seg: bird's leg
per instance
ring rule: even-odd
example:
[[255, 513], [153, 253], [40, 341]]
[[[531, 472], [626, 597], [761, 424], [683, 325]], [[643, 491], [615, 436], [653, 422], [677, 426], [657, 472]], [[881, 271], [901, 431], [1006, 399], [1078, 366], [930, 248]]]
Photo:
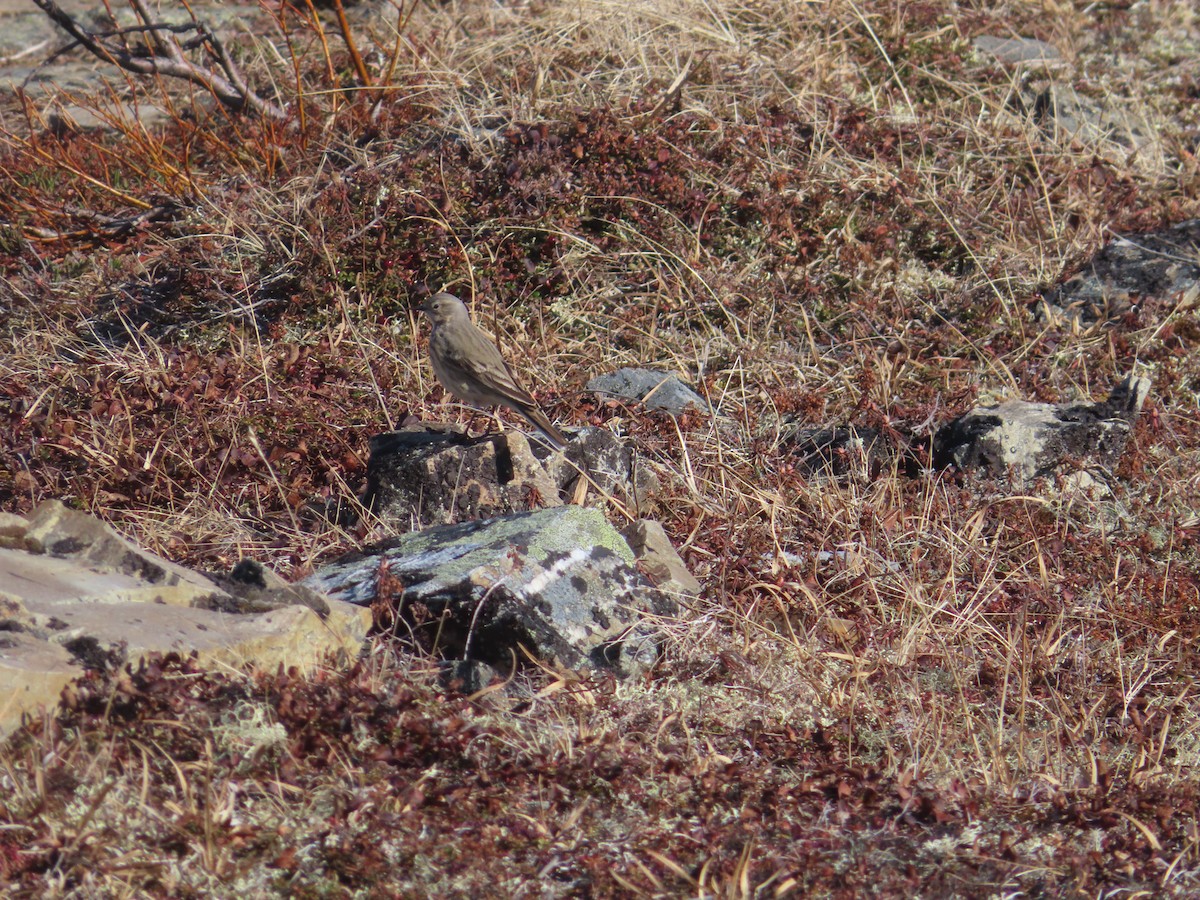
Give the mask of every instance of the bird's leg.
[[478, 418], [483, 420], [483, 427], [477, 436], [481, 437], [493, 431], [490, 424], [494, 423], [498, 428], [499, 433], [504, 434], [505, 426], [496, 409], [485, 410], [474, 407], [467, 407], [471, 414], [466, 427], [467, 437], [473, 439], [472, 426]]
[[506, 427], [504, 421], [500, 418], [498, 409], [497, 407], [493, 407], [490, 412], [490, 417], [497, 427], [499, 434], [504, 434], [506, 431]]

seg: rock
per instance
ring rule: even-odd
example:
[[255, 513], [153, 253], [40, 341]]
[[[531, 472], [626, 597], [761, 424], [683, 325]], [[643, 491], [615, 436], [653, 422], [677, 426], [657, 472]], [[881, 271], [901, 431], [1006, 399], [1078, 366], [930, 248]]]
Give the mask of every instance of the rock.
[[196, 653], [203, 666], [313, 669], [332, 655], [350, 659], [358, 654], [372, 621], [369, 611], [319, 597], [311, 589], [290, 585], [253, 563], [240, 564], [233, 576], [221, 578], [233, 591], [137, 547], [97, 520], [50, 500], [37, 508], [26, 525], [26, 538], [33, 552], [11, 547], [0, 548], [0, 735], [18, 726], [23, 715], [54, 704], [64, 685], [90, 668], [115, 667], [158, 653]]
[[[122, 127], [130, 129], [160, 127], [173, 121], [168, 113], [151, 103], [115, 103], [102, 108], [92, 108], [86, 105], [61, 103], [56, 97], [48, 103], [43, 112], [51, 133], [58, 135], [65, 135], [91, 131], [104, 131], [119, 133]], [[42, 80], [35, 77], [34, 82]], [[108, 81], [99, 81], [102, 85]]]
[[469, 439], [463, 432], [441, 430], [425, 424], [377, 436], [371, 440], [364, 503], [377, 516], [400, 531], [557, 506], [567, 503], [581, 504], [590, 489], [627, 507], [658, 490], [652, 475], [640, 465], [635, 469], [631, 452], [610, 430], [593, 427], [578, 428], [565, 448], [557, 450], [515, 431]]
[[688, 595], [697, 596], [702, 589], [702, 585], [691, 573], [671, 542], [661, 524], [655, 520], [641, 519], [629, 525], [622, 531], [639, 565], [656, 587], [670, 596]]
[[301, 584], [290, 584], [275, 573], [254, 560], [242, 559], [227, 576], [212, 574], [212, 579], [222, 587], [233, 602], [228, 602], [222, 597], [206, 603], [196, 603], [197, 607], [235, 613], [264, 612], [288, 606], [303, 605], [314, 611], [320, 618], [325, 618], [330, 614], [331, 608], [326, 597]]
[[326, 566], [302, 583], [338, 600], [362, 605], [383, 604], [405, 623], [397, 627], [425, 647], [451, 659], [481, 660], [506, 673], [527, 662], [525, 654], [562, 668], [609, 670], [623, 677], [637, 676], [656, 661], [660, 631], [644, 615], [674, 615], [678, 606], [652, 586], [634, 566], [635, 557], [625, 540], [596, 510], [565, 506], [487, 520], [434, 528], [400, 537], [371, 552]]
[[461, 694], [473, 694], [497, 683], [502, 683], [506, 677], [493, 667], [478, 660], [454, 660], [444, 662], [441, 671], [441, 682], [447, 690]]
[[7, 512], [0, 512], [0, 547], [19, 549], [25, 549], [28, 524], [24, 518]]
[[1135, 104], [1123, 103], [1106, 96], [1095, 97], [1084, 94], [1071, 85], [1038, 78], [1012, 88], [1005, 105], [1018, 119], [1036, 127], [1044, 139], [1060, 145], [1083, 144], [1100, 154], [1150, 173], [1165, 172], [1168, 154], [1162, 139], [1162, 130]]
[[536, 447], [534, 452], [545, 457], [543, 464], [547, 473], [558, 489], [559, 496], [567, 503], [573, 500], [581, 477], [586, 473], [587, 487], [597, 490], [603, 498], [610, 498], [627, 507], [639, 507], [658, 493], [660, 487], [656, 477], [640, 460], [635, 460], [631, 450], [615, 435], [606, 429], [594, 427], [585, 427], [578, 430], [570, 443], [562, 452], [548, 455]]
[[785, 438], [791, 452], [798, 460], [797, 465], [806, 475], [844, 478], [857, 473], [863, 473], [869, 478], [874, 479], [903, 459], [902, 470], [909, 474], [916, 474], [913, 470], [919, 467], [908, 448], [885, 436], [879, 429], [866, 427], [839, 426], [819, 428], [800, 427], [790, 431]]
[[5, 607], [10, 602], [0, 597], [0, 738], [21, 726], [24, 715], [55, 707], [64, 688], [83, 673], [83, 669], [74, 662], [70, 654], [62, 645], [47, 642], [22, 632], [15, 620], [7, 617]]
[[1057, 141], [1074, 140], [1086, 143], [1109, 143], [1125, 150], [1149, 150], [1158, 138], [1158, 131], [1150, 121], [1130, 106], [1084, 95], [1073, 86], [1054, 83], [1038, 91], [1028, 90], [1023, 95], [1026, 107], [1049, 136]]
[[595, 376], [586, 384], [586, 390], [643, 403], [647, 408], [663, 410], [673, 415], [681, 415], [690, 406], [708, 414], [712, 411], [707, 401], [675, 375], [642, 368], [622, 368], [610, 374]]
[[1046, 318], [1063, 317], [1085, 323], [1114, 321], [1132, 311], [1157, 310], [1164, 315], [1171, 310], [1195, 308], [1200, 297], [1200, 219], [1193, 219], [1161, 231], [1116, 238], [1098, 253], [1072, 278], [1048, 291], [1039, 305], [1041, 314]]
[[[137, 590], [152, 597], [152, 602], [182, 605], [206, 601], [209, 597], [222, 593], [216, 585], [203, 576], [183, 568], [143, 550], [119, 535], [104, 523], [88, 515], [69, 509], [58, 501], [51, 500], [40, 504], [29, 518], [25, 538], [32, 552], [62, 559], [71, 559], [104, 572], [119, 573], [131, 577], [138, 586]], [[160, 592], [159, 588], [173, 588]], [[86, 585], [81, 585], [81, 590], [86, 591]]]
[[528, 440], [519, 431], [471, 438], [462, 433], [433, 431], [421, 425], [371, 438], [364, 503], [376, 515], [405, 530], [561, 505], [559, 489], [532, 451]]
[[961, 469], [982, 469], [994, 475], [1013, 474], [1022, 482], [1053, 474], [1068, 458], [1081, 459], [1104, 466], [1113, 466], [1119, 457], [1151, 386], [1147, 379], [1130, 376], [1118, 384], [1106, 402], [1086, 404], [1052, 404], [1016, 401], [975, 409], [940, 429], [935, 437], [934, 464], [941, 467], [953, 464]]
[[988, 35], [981, 35], [974, 40], [974, 47], [979, 53], [993, 57], [1005, 64], [1014, 65], [1025, 63], [1044, 63], [1062, 60], [1062, 54], [1051, 44], [1035, 39], [1019, 37], [1000, 37]]

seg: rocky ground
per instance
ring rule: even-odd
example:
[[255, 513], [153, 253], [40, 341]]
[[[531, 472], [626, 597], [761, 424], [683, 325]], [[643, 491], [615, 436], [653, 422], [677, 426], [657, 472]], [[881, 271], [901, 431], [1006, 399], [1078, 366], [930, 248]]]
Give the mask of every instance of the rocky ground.
[[[165, 1], [107, 23], [89, 4], [63, 4], [107, 57], [70, 47], [32, 4], [0, 4], [0, 258], [5, 341], [0, 346], [0, 729], [0, 884], [9, 896], [1194, 896], [1200, 889], [1197, 813], [1200, 472], [1200, 227], [1200, 20], [1191, 4], [606, 3], [352, 5], [225, 4], [185, 9]], [[442, 288], [462, 295], [574, 446], [554, 456], [446, 397], [428, 369], [419, 301]], [[338, 652], [290, 657], [220, 643], [250, 620], [305, 622]], [[36, 701], [13, 688], [20, 647], [54, 663]], [[149, 639], [124, 635], [131, 595], [151, 604]], [[566, 586], [599, 604], [562, 616]], [[154, 643], [157, 621], [192, 637]]]

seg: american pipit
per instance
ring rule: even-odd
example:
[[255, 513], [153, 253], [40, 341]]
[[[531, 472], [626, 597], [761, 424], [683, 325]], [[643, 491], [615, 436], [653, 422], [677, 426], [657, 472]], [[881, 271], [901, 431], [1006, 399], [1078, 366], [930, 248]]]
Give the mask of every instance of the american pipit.
[[521, 414], [557, 447], [564, 447], [568, 440], [549, 420], [529, 393], [519, 385], [496, 345], [489, 336], [474, 324], [464, 303], [450, 293], [439, 293], [428, 299], [420, 308], [429, 316], [432, 327], [429, 342], [429, 351], [432, 367], [440, 383], [452, 394], [469, 404], [480, 406], [503, 405]]

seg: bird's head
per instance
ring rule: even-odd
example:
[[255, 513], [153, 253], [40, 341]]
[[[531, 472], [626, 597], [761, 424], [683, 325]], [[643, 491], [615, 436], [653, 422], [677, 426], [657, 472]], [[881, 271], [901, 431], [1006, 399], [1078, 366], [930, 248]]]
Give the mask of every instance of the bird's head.
[[436, 325], [444, 323], [456, 317], [463, 316], [469, 317], [465, 304], [458, 298], [451, 294], [443, 292], [429, 297], [420, 307], [421, 311], [427, 314], [431, 322]]

